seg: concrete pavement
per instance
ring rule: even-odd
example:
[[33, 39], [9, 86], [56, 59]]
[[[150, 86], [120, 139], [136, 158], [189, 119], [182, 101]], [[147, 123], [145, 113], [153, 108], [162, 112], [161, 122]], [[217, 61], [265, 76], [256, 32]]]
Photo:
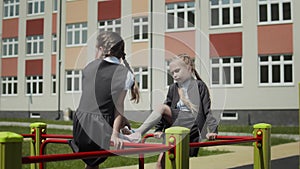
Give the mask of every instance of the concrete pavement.
[[[233, 168], [237, 169], [243, 166], [253, 164], [253, 147], [249, 146], [244, 146], [226, 145], [224, 146], [205, 147], [206, 149], [213, 150], [224, 150], [231, 151], [230, 153], [226, 153], [222, 154], [208, 156], [196, 157], [190, 158], [190, 169], [228, 169]], [[272, 146], [271, 151], [271, 160], [276, 160], [288, 157], [297, 156], [299, 157], [300, 146], [300, 142], [292, 142], [294, 143], [280, 144], [282, 145]], [[116, 167], [113, 169], [138, 169], [138, 164], [133, 166]], [[299, 168], [299, 163], [299, 158], [295, 158], [294, 160], [298, 160], [296, 163], [298, 166], [288, 166], [285, 168], [291, 169], [295, 169]], [[155, 169], [155, 163], [145, 164], [145, 169]]]

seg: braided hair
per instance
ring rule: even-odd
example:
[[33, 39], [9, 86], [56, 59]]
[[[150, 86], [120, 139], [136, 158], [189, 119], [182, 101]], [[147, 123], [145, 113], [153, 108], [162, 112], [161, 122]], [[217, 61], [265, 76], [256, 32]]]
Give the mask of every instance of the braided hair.
[[[125, 45], [124, 41], [120, 35], [118, 33], [106, 31], [101, 31], [97, 38], [97, 43], [96, 47], [98, 48], [102, 47], [103, 50], [101, 58], [102, 57], [103, 58], [111, 56], [114, 56], [118, 58], [118, 59], [122, 59], [124, 64], [131, 73], [133, 73], [133, 72], [125, 57], [126, 55], [124, 52]], [[136, 81], [134, 79], [134, 83], [131, 87], [131, 98], [130, 100], [136, 102], [134, 103], [138, 103], [140, 98], [139, 91], [139, 89]]]

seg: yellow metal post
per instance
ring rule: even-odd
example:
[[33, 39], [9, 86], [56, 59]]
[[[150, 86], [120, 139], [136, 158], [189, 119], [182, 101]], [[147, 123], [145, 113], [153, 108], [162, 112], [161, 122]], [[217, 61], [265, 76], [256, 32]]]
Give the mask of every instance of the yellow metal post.
[[262, 138], [262, 141], [260, 142], [255, 142], [253, 143], [254, 149], [254, 169], [270, 169], [271, 167], [271, 125], [269, 124], [264, 123], [260, 123], [253, 126], [254, 130], [253, 133], [254, 137], [258, 137]]
[[165, 152], [165, 163], [166, 169], [188, 169], [189, 167], [189, 134], [190, 130], [186, 128], [182, 127], [172, 127], [170, 128], [169, 128], [165, 131], [166, 135], [166, 145], [169, 145], [174, 146], [174, 149], [168, 150], [170, 151]]
[[[32, 140], [32, 144], [30, 144], [30, 154], [31, 156], [35, 156], [40, 154], [40, 149], [42, 141], [42, 137], [41, 136], [46, 133], [46, 129], [47, 125], [46, 123], [36, 122], [37, 123], [32, 123], [30, 126], [31, 134], [35, 134], [35, 138], [33, 139]], [[35, 163], [33, 163], [29, 166], [31, 166], [31, 169], [40, 169], [39, 164]]]
[[22, 160], [21, 162], [22, 156], [22, 147], [23, 137], [20, 135], [15, 133], [9, 132], [0, 132], [0, 169], [22, 169]]

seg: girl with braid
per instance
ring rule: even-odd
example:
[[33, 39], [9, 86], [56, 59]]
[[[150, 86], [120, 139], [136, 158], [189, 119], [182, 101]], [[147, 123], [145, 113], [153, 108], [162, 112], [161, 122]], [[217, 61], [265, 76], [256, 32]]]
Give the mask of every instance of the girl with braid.
[[[131, 90], [132, 99], [131, 100], [137, 103], [139, 102], [139, 91], [134, 80], [134, 76], [125, 58], [124, 47], [124, 41], [119, 34], [112, 32], [101, 32], [97, 38], [97, 43], [96, 47], [97, 51], [95, 60], [88, 64], [82, 71], [82, 93], [79, 105], [74, 115], [73, 122], [73, 138], [69, 143], [69, 144], [74, 152], [80, 152], [106, 150], [110, 148], [110, 141], [114, 142], [114, 146], [117, 150], [123, 147], [123, 140], [120, 136], [120, 129], [125, 125], [129, 125], [128, 120], [123, 116], [124, 112], [124, 101], [127, 91]], [[83, 159], [86, 164], [86, 169], [98, 169], [100, 164], [108, 158], [100, 157], [99, 158]], [[122, 60], [125, 65], [121, 64]]]
[[[218, 122], [212, 115], [211, 110], [211, 103], [209, 91], [206, 85], [201, 79], [195, 68], [193, 60], [187, 54], [181, 54], [171, 60], [169, 67], [175, 82], [169, 86], [167, 97], [164, 104], [160, 106], [152, 112], [141, 126], [128, 136], [133, 142], [139, 142], [142, 135], [143, 135], [155, 125], [155, 132], [154, 134], [156, 138], [161, 138], [165, 129], [174, 126], [182, 126], [190, 129], [190, 142], [200, 142], [200, 134], [205, 123], [208, 128], [207, 139], [216, 139]], [[163, 153], [161, 153], [157, 164], [157, 168], [163, 168]], [[197, 156], [199, 148], [190, 148], [190, 156]]]

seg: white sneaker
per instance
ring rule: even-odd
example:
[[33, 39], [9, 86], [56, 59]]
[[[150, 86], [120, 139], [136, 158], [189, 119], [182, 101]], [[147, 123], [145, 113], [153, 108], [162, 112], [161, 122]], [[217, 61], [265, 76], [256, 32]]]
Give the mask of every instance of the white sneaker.
[[124, 135], [122, 136], [127, 137], [127, 139], [125, 139], [131, 141], [129, 142], [137, 143], [141, 142], [141, 133], [137, 132], [133, 133], [129, 135]]

